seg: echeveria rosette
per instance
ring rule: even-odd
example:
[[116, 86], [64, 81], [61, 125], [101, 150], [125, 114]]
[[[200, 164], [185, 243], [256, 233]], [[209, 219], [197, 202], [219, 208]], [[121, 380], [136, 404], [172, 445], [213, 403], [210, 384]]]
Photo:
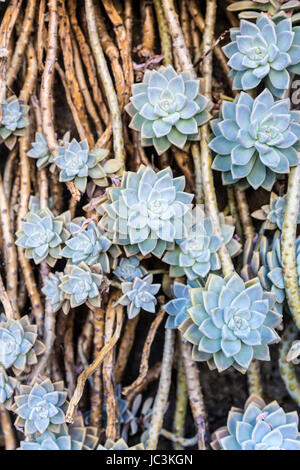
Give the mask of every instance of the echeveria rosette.
[[152, 168], [141, 165], [137, 173], [133, 172], [125, 172], [122, 179], [121, 186], [108, 188], [107, 192], [109, 200], [101, 205], [104, 211], [104, 215], [99, 223], [100, 228], [109, 234], [109, 238], [117, 245], [123, 245], [127, 256], [139, 254], [145, 256], [150, 253], [160, 258], [165, 251], [175, 240], [184, 238], [190, 223], [192, 195], [184, 192], [185, 182], [184, 176], [174, 178], [171, 169], [167, 168], [156, 173]]
[[280, 338], [273, 328], [280, 324], [282, 316], [274, 310], [275, 304], [275, 297], [273, 293], [263, 291], [260, 282], [257, 278], [245, 282], [235, 273], [224, 278], [211, 274], [208, 279], [205, 288], [190, 289], [192, 307], [188, 309], [189, 318], [183, 322], [179, 329], [183, 332], [183, 338], [193, 344], [193, 358], [197, 361], [206, 361], [211, 369], [217, 368], [219, 373], [232, 366], [244, 374], [253, 359], [270, 360], [268, 344], [279, 342]]
[[73, 423], [69, 425], [63, 424], [60, 427], [60, 431], [56, 433], [47, 430], [40, 435], [31, 436], [30, 440], [21, 441], [19, 450], [27, 450], [31, 451], [44, 450], [94, 450], [96, 447], [99, 439], [97, 435], [97, 428], [90, 426], [85, 426], [82, 416], [76, 416]]
[[10, 409], [12, 405], [14, 391], [16, 387], [18, 382], [17, 381], [14, 377], [8, 376], [4, 368], [0, 366], [0, 405], [4, 405], [7, 409]]
[[13, 95], [1, 104], [0, 136], [0, 143], [5, 142], [8, 147], [11, 148], [13, 147], [18, 136], [23, 136], [26, 128], [28, 124], [27, 118], [27, 114], [29, 107], [26, 105], [14, 95]]
[[[272, 192], [270, 198], [270, 204], [264, 205], [259, 209], [255, 211], [251, 214], [254, 218], [265, 221], [264, 224], [264, 228], [268, 230], [274, 230], [278, 228], [282, 230], [284, 216], [285, 212], [286, 204], [286, 195], [281, 197]], [[297, 219], [297, 224], [300, 224], [300, 210]]]
[[48, 147], [46, 139], [44, 135], [40, 133], [37, 132], [35, 135], [35, 141], [30, 145], [32, 145], [32, 149], [31, 150], [27, 152], [27, 157], [28, 156], [37, 160], [36, 165], [38, 169], [42, 169], [46, 167], [48, 164], [52, 164], [54, 160], [52, 155]]
[[65, 415], [67, 404], [67, 392], [64, 388], [63, 382], [54, 382], [53, 384], [49, 378], [43, 379], [37, 378], [32, 386], [24, 385], [20, 385], [20, 394], [15, 396], [15, 402], [13, 410], [18, 416], [15, 422], [16, 429], [22, 429], [25, 435], [31, 435], [37, 433], [44, 433], [46, 430], [60, 433], [61, 425], [65, 423]]
[[283, 96], [285, 91], [289, 89], [291, 80], [290, 73], [300, 73], [300, 27], [292, 27], [292, 22], [290, 18], [285, 19], [276, 23], [266, 15], [262, 14], [257, 20], [255, 24], [246, 20], [241, 20], [240, 27], [230, 29], [232, 42], [222, 48], [229, 60], [228, 64], [231, 68], [230, 76], [233, 78], [233, 89], [240, 90], [248, 90], [256, 88], [265, 78], [265, 85], [269, 88], [273, 95], [279, 98]]
[[113, 272], [113, 274], [123, 281], [131, 282], [136, 278], [140, 278], [146, 275], [148, 271], [144, 267], [140, 265], [140, 261], [138, 257], [134, 256], [129, 257], [131, 258], [121, 258], [116, 268]]
[[213, 224], [210, 218], [204, 218], [202, 222], [198, 221], [190, 230], [185, 239], [177, 242], [174, 249], [167, 250], [162, 260], [170, 265], [170, 277], [179, 277], [185, 275], [191, 280], [195, 279], [198, 277], [205, 278], [210, 271], [214, 271], [220, 269], [221, 265], [217, 252], [221, 244], [221, 240], [214, 232]]
[[209, 143], [210, 148], [217, 154], [213, 161], [212, 168], [222, 172], [223, 185], [239, 182], [245, 187], [249, 185], [256, 189], [261, 186], [267, 190], [271, 190], [274, 183], [276, 174], [289, 174], [290, 168], [298, 164], [298, 155], [300, 132], [300, 112], [290, 110], [290, 99], [275, 101], [270, 91], [266, 89], [254, 100], [248, 93], [241, 92], [234, 102], [223, 101], [221, 109], [221, 118], [214, 121], [212, 125], [215, 136]]
[[[86, 189], [88, 177], [92, 178], [93, 182], [100, 186], [104, 186], [108, 184], [106, 176], [108, 172], [115, 172], [119, 170], [122, 164], [113, 159], [107, 161], [103, 166], [99, 164], [108, 154], [108, 150], [96, 147], [90, 151], [87, 141], [85, 140], [79, 142], [74, 139], [70, 142], [64, 141], [64, 143], [58, 147], [58, 155], [55, 159], [55, 163], [60, 170], [59, 180], [62, 182], [74, 181], [74, 183], [79, 190], [84, 193]], [[104, 166], [107, 164], [107, 172]]]
[[43, 343], [37, 339], [37, 326], [31, 324], [27, 315], [23, 316], [19, 320], [7, 319], [4, 314], [0, 314], [0, 366], [8, 370], [11, 366], [16, 376], [19, 375], [24, 371], [28, 371], [31, 366], [37, 363], [37, 356], [41, 355], [45, 350], [45, 347]]
[[192, 305], [190, 298], [189, 292], [190, 288], [200, 287], [198, 286], [202, 285], [197, 281], [189, 281], [188, 279], [187, 284], [183, 284], [180, 282], [175, 281], [172, 286], [172, 291], [174, 298], [172, 299], [163, 306], [163, 309], [169, 314], [165, 327], [173, 329], [177, 328], [189, 317], [188, 310]]
[[211, 445], [214, 450], [252, 451], [257, 450], [262, 451], [271, 450], [300, 450], [300, 437], [298, 429], [299, 420], [297, 411], [286, 413], [275, 400], [267, 405], [260, 396], [252, 394], [246, 402], [244, 409], [232, 407], [229, 413], [227, 421], [227, 425], [217, 430], [212, 436], [213, 440]]
[[78, 265], [67, 264], [64, 271], [59, 288], [62, 290], [69, 302], [69, 307], [74, 308], [86, 303], [94, 307], [99, 308], [101, 305], [101, 293], [109, 287], [107, 278], [102, 273], [102, 269], [100, 265], [94, 265], [90, 268], [86, 263], [82, 262]]
[[128, 318], [131, 319], [135, 317], [139, 314], [141, 309], [151, 313], [155, 313], [155, 309], [157, 302], [157, 300], [155, 296], [158, 292], [162, 284], [152, 284], [153, 280], [153, 274], [149, 274], [142, 279], [136, 278], [131, 282], [122, 282], [121, 287], [123, 294], [120, 298], [118, 302], [122, 305], [127, 306], [127, 310]]
[[128, 445], [122, 437], [121, 439], [120, 439], [116, 441], [115, 442], [109, 439], [106, 441], [104, 445], [98, 445], [97, 449], [95, 450], [108, 450], [112, 451], [119, 450], [123, 451], [128, 450], [145, 450], [144, 444], [140, 443], [130, 447]]
[[168, 150], [172, 144], [182, 149], [188, 140], [199, 140], [199, 126], [207, 122], [210, 116], [208, 112], [209, 108], [209, 100], [199, 93], [200, 81], [187, 72], [177, 74], [171, 65], [157, 70], [146, 70], [142, 83], [132, 85], [132, 96], [129, 103], [125, 108], [132, 118], [129, 127], [141, 133], [142, 146], [154, 146], [159, 155]]
[[108, 251], [113, 243], [102, 233], [97, 225], [93, 220], [87, 219], [84, 217], [78, 217], [67, 224], [67, 229], [70, 234], [70, 238], [65, 242], [65, 246], [62, 251], [62, 256], [69, 259], [70, 264], [79, 264], [80, 262], [84, 262], [88, 265], [100, 264], [104, 273], [110, 273], [110, 264], [108, 255]]
[[54, 216], [50, 209], [39, 210], [35, 203], [33, 198], [29, 204], [29, 210], [22, 225], [22, 230], [16, 232], [17, 239], [15, 243], [25, 249], [25, 256], [30, 259], [33, 259], [36, 264], [46, 260], [49, 265], [53, 267], [58, 259], [62, 257], [61, 249], [63, 244], [69, 236], [66, 225], [70, 220], [70, 212], [68, 211], [58, 216]]
[[[183, 240], [177, 240], [175, 244], [168, 249], [163, 257], [163, 261], [170, 265], [170, 269], [169, 273], [171, 277], [178, 277], [186, 275], [190, 281], [198, 277], [205, 278], [209, 272], [219, 270], [221, 266], [217, 252], [221, 244], [221, 239], [215, 233], [212, 221], [209, 217], [205, 217], [203, 211], [196, 213], [196, 221]], [[233, 238], [235, 228], [232, 220], [220, 213], [220, 226], [224, 242], [231, 256], [234, 257], [240, 252], [241, 246], [239, 242]]]
[[54, 273], [49, 273], [49, 274], [45, 281], [42, 291], [46, 298], [46, 300], [50, 302], [52, 306], [52, 310], [55, 314], [61, 308], [67, 313], [69, 306], [68, 300], [66, 294], [60, 289], [60, 285], [62, 281], [63, 273], [61, 272], [56, 272]]

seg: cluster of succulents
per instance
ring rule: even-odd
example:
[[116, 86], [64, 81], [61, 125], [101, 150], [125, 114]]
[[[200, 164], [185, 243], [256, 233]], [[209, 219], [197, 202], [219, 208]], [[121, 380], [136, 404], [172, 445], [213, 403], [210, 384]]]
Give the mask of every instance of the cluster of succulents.
[[228, 184], [239, 182], [244, 185], [250, 185], [255, 189], [262, 187], [267, 190], [271, 190], [277, 174], [289, 173], [290, 168], [298, 164], [298, 155], [300, 131], [300, 112], [290, 110], [290, 99], [275, 101], [270, 91], [266, 89], [254, 100], [249, 94], [242, 92], [238, 95], [234, 102], [228, 101], [223, 101], [221, 111], [221, 118], [214, 120], [212, 125], [215, 136], [210, 142], [209, 146], [216, 154], [212, 166], [216, 170], [221, 171], [223, 183]]
[[49, 378], [44, 379], [36, 378], [33, 386], [27, 385], [20, 385], [20, 394], [16, 395], [13, 410], [17, 417], [15, 425], [18, 429], [22, 429], [25, 435], [31, 435], [37, 433], [43, 434], [45, 431], [60, 432], [61, 425], [65, 423], [65, 414], [67, 403], [67, 392], [64, 388], [63, 382], [54, 382], [53, 384]]
[[194, 196], [184, 192], [185, 180], [183, 176], [174, 178], [171, 169], [167, 168], [156, 173], [152, 168], [141, 165], [137, 172], [124, 172], [120, 187], [111, 187], [107, 190], [109, 201], [102, 204], [104, 215], [99, 223], [100, 227], [110, 234], [109, 238], [116, 244], [123, 245], [127, 255], [135, 255], [140, 253], [144, 256], [151, 253], [159, 257], [163, 255], [167, 247], [177, 239], [183, 239], [186, 233], [186, 226], [189, 226], [191, 217], [190, 204]]
[[45, 349], [45, 347], [43, 343], [37, 339], [37, 326], [30, 323], [29, 318], [27, 315], [18, 320], [6, 318], [5, 314], [0, 314], [0, 366], [6, 369], [12, 368], [16, 376], [19, 375], [33, 365], [37, 363], [37, 357], [43, 353]]
[[211, 369], [217, 368], [220, 372], [232, 366], [244, 374], [253, 359], [266, 360], [270, 359], [268, 344], [279, 342], [280, 338], [274, 329], [280, 325], [282, 317], [275, 309], [275, 297], [273, 293], [265, 292], [262, 288], [258, 278], [245, 282], [235, 273], [224, 278], [211, 274], [204, 288], [194, 288], [189, 291], [192, 305], [188, 310], [189, 318], [182, 323], [179, 328], [183, 333], [183, 337], [193, 345], [193, 358], [197, 361], [206, 361]]
[[55, 164], [60, 170], [59, 180], [62, 182], [66, 182], [73, 181], [76, 186], [81, 192], [85, 192], [89, 176], [97, 186], [105, 186], [108, 184], [107, 177], [114, 174], [119, 171], [122, 165], [120, 162], [115, 159], [109, 159], [104, 164], [100, 164], [108, 155], [108, 150], [95, 147], [91, 151], [86, 140], [78, 142], [76, 139], [72, 139], [70, 143], [66, 140], [57, 148], [58, 155], [55, 159]]
[[178, 74], [171, 65], [159, 69], [145, 72], [143, 82], [132, 85], [132, 96], [126, 110], [132, 118], [129, 126], [140, 133], [143, 146], [154, 146], [159, 155], [168, 150], [172, 144], [182, 149], [188, 141], [199, 140], [199, 127], [209, 120], [209, 100], [199, 93], [200, 80], [196, 79], [188, 72]]
[[122, 305], [126, 306], [127, 310], [128, 318], [131, 319], [135, 317], [139, 314], [141, 309], [142, 309], [148, 312], [155, 313], [155, 309], [157, 302], [157, 300], [155, 296], [158, 292], [161, 286], [160, 284], [153, 284], [153, 274], [149, 274], [142, 278], [136, 278], [131, 282], [122, 282], [121, 287], [123, 294], [120, 298], [118, 302]]
[[281, 98], [290, 85], [290, 73], [299, 73], [300, 69], [300, 27], [293, 28], [291, 19], [287, 18], [276, 23], [266, 15], [262, 14], [258, 18], [255, 24], [246, 20], [241, 20], [240, 27], [231, 29], [230, 31], [232, 42], [223, 47], [223, 51], [229, 59], [228, 65], [232, 68], [230, 75], [233, 77], [233, 89], [244, 90], [254, 89], [260, 84], [263, 79], [266, 79], [266, 84], [274, 96]]
[[211, 445], [214, 450], [225, 450], [238, 451], [245, 450], [249, 451], [282, 450], [300, 450], [300, 435], [298, 429], [299, 417], [296, 411], [286, 413], [276, 401], [266, 404], [260, 396], [252, 394], [246, 402], [244, 409], [233, 407], [229, 413], [226, 426], [220, 428], [212, 436], [213, 440]]
[[8, 375], [7, 374], [5, 370], [1, 365], [0, 367], [0, 405], [4, 404], [6, 408], [10, 409], [12, 405], [14, 391], [17, 385], [17, 381], [15, 378]]
[[16, 137], [23, 136], [28, 123], [27, 118], [28, 106], [26, 105], [14, 95], [12, 95], [6, 100], [1, 103], [1, 110], [0, 133], [0, 143], [5, 142], [8, 147], [11, 148], [13, 147], [16, 141]]
[[70, 450], [93, 450], [96, 448], [98, 441], [97, 428], [90, 426], [85, 426], [82, 416], [76, 416], [73, 423], [68, 426], [65, 424], [61, 424], [59, 433], [55, 433], [48, 430], [39, 435], [31, 436], [27, 441], [21, 441], [19, 450], [26, 450], [30, 451], [43, 450], [65, 450], [63, 451]]
[[37, 207], [34, 197], [29, 200], [29, 210], [22, 225], [22, 229], [16, 232], [17, 239], [15, 244], [25, 249], [25, 256], [30, 259], [33, 259], [36, 264], [38, 264], [45, 260], [50, 266], [54, 266], [57, 260], [62, 257], [61, 249], [63, 244], [69, 236], [66, 225], [70, 220], [70, 212], [68, 211], [58, 216], [54, 216], [49, 208], [41, 210]]

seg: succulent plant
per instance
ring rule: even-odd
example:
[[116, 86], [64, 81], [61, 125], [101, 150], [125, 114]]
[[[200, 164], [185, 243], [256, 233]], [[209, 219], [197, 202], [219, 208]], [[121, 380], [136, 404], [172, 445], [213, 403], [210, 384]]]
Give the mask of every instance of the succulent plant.
[[140, 261], [137, 256], [133, 256], [129, 258], [121, 258], [116, 268], [113, 272], [120, 280], [130, 282], [136, 278], [140, 278], [146, 275], [148, 271], [144, 267], [140, 265]]
[[108, 188], [107, 192], [109, 198], [108, 202], [101, 204], [105, 214], [99, 222], [100, 227], [109, 234], [114, 243], [124, 246], [125, 251], [128, 256], [140, 253], [144, 256], [151, 253], [161, 258], [167, 246], [177, 239], [183, 239], [187, 231], [185, 225], [189, 227], [190, 204], [193, 198], [192, 194], [184, 193], [185, 181], [184, 176], [173, 178], [171, 169], [167, 168], [156, 173], [149, 167], [141, 165], [137, 173], [131, 172], [124, 172], [121, 187]]
[[181, 325], [183, 321], [189, 318], [188, 310], [192, 305], [189, 294], [189, 289], [201, 286], [200, 281], [193, 281], [187, 281], [186, 285], [176, 281], [173, 283], [172, 288], [174, 298], [165, 304], [162, 308], [169, 314], [167, 321], [165, 325], [166, 328], [177, 328]]
[[106, 441], [104, 445], [98, 445], [97, 450], [123, 450], [121, 451], [128, 450], [145, 450], [144, 444], [140, 443], [133, 446], [129, 447], [125, 441], [121, 438], [115, 442], [109, 439]]
[[[265, 221], [264, 228], [268, 230], [274, 230], [278, 228], [282, 230], [284, 216], [286, 205], [286, 195], [280, 197], [273, 192], [271, 192], [270, 201], [270, 205], [264, 205], [259, 209], [255, 211], [251, 214], [254, 218]], [[300, 211], [298, 215], [297, 223], [300, 223]]]
[[45, 136], [42, 134], [37, 132], [35, 135], [35, 142], [32, 143], [32, 148], [31, 150], [27, 152], [27, 156], [37, 159], [36, 166], [40, 169], [45, 168], [48, 164], [52, 164], [54, 160], [48, 147]]
[[18, 375], [29, 368], [31, 366], [37, 363], [37, 356], [41, 355], [44, 351], [45, 347], [43, 343], [37, 339], [37, 326], [31, 324], [27, 315], [22, 317], [18, 320], [11, 319], [7, 319], [4, 314], [0, 314], [0, 365], [5, 369], [12, 367], [15, 374]]
[[189, 318], [182, 323], [179, 328], [182, 332], [185, 339], [193, 344], [193, 358], [197, 361], [207, 361], [211, 370], [216, 368], [220, 372], [232, 366], [244, 374], [253, 359], [270, 360], [268, 345], [279, 341], [280, 338], [273, 328], [280, 325], [282, 317], [275, 309], [275, 297], [273, 293], [264, 292], [258, 278], [245, 282], [235, 273], [224, 278], [211, 274], [208, 279], [205, 288], [198, 288], [190, 289], [192, 307], [188, 309]]
[[14, 144], [17, 136], [23, 136], [28, 123], [27, 118], [28, 106], [26, 105], [14, 95], [13, 95], [1, 104], [1, 108], [0, 135], [0, 143], [5, 142], [10, 149]]
[[257, 450], [261, 451], [270, 450], [300, 450], [300, 436], [298, 430], [298, 424], [299, 420], [297, 411], [286, 413], [275, 400], [267, 405], [260, 396], [252, 394], [246, 402], [244, 409], [232, 407], [229, 413], [227, 421], [227, 425], [217, 430], [212, 436], [213, 440], [211, 445], [214, 450]]
[[110, 264], [108, 255], [108, 251], [111, 246], [111, 242], [100, 230], [94, 221], [83, 217], [78, 217], [67, 224], [67, 229], [72, 236], [65, 242], [65, 246], [62, 251], [62, 256], [69, 258], [72, 264], [77, 264], [81, 262], [85, 262], [88, 265], [100, 264], [104, 273], [110, 272]]
[[65, 227], [70, 218], [70, 212], [68, 211], [60, 215], [55, 217], [51, 211], [47, 208], [43, 210], [39, 210], [33, 197], [29, 202], [29, 210], [22, 225], [22, 230], [16, 232], [17, 239], [15, 243], [19, 246], [25, 248], [25, 256], [30, 259], [32, 258], [37, 265], [45, 260], [50, 266], [54, 266], [57, 260], [62, 257], [61, 248], [62, 245], [69, 236], [69, 234]]
[[258, 272], [258, 276], [264, 289], [270, 291], [274, 293], [276, 297], [276, 301], [280, 304], [284, 302], [285, 298], [285, 287], [284, 280], [282, 259], [281, 250], [281, 232], [277, 230], [273, 237], [272, 246], [270, 250], [266, 253], [266, 257], [265, 262], [262, 266]]
[[19, 450], [90, 450], [94, 450], [98, 442], [97, 430], [98, 429], [90, 426], [86, 427], [81, 416], [76, 416], [73, 423], [68, 426], [65, 424], [61, 424], [61, 429], [59, 433], [54, 433], [50, 431], [46, 431], [42, 434], [30, 439], [32, 440], [21, 441]]
[[258, 18], [255, 24], [246, 20], [241, 20], [239, 28], [232, 28], [230, 31], [232, 42], [222, 48], [229, 60], [228, 64], [231, 68], [230, 76], [233, 76], [233, 89], [246, 90], [256, 88], [265, 77], [266, 84], [274, 96], [281, 98], [285, 91], [289, 89], [290, 83], [290, 72], [295, 73], [300, 73], [300, 27], [292, 28], [292, 22], [290, 18], [284, 19], [276, 23], [266, 15], [262, 14]]
[[65, 411], [67, 404], [67, 392], [64, 388], [63, 382], [56, 382], [52, 383], [48, 378], [44, 379], [36, 378], [33, 386], [25, 385], [20, 385], [20, 394], [15, 396], [15, 402], [13, 410], [18, 416], [15, 422], [16, 429], [22, 429], [26, 436], [38, 432], [42, 434], [46, 431], [60, 432], [61, 425], [65, 423]]
[[90, 267], [82, 261], [79, 265], [73, 265], [69, 264], [65, 268], [64, 274], [61, 279], [61, 282], [58, 287], [62, 290], [69, 302], [69, 307], [65, 306], [65, 309], [74, 308], [86, 303], [97, 308], [101, 306], [101, 293], [109, 287], [107, 278], [102, 273], [102, 269], [100, 265], [94, 265]]
[[123, 294], [120, 298], [118, 302], [122, 305], [127, 306], [127, 310], [128, 318], [131, 319], [135, 317], [139, 314], [141, 309], [142, 309], [148, 312], [155, 313], [155, 307], [157, 303], [155, 296], [159, 290], [162, 284], [152, 284], [153, 280], [153, 274], [149, 274], [142, 279], [136, 278], [131, 282], [122, 282], [121, 286]]
[[41, 292], [45, 295], [47, 301], [49, 301], [52, 305], [52, 310], [55, 314], [61, 307], [66, 314], [69, 307], [67, 298], [65, 293], [60, 289], [60, 285], [62, 281], [63, 273], [59, 272], [49, 273]]
[[10, 409], [12, 405], [14, 391], [17, 385], [17, 381], [16, 379], [12, 377], [7, 375], [5, 370], [4, 368], [0, 366], [0, 405], [4, 404], [7, 409]]
[[129, 103], [125, 108], [132, 118], [129, 127], [141, 133], [142, 146], [149, 146], [153, 145], [159, 155], [168, 150], [172, 144], [182, 149], [188, 140], [199, 140], [199, 126], [207, 122], [210, 116], [208, 112], [209, 100], [199, 93], [200, 80], [195, 80], [189, 72], [177, 74], [171, 65], [157, 70], [146, 70], [142, 83], [132, 85], [132, 96]]
[[55, 163], [60, 170], [59, 180], [62, 182], [73, 181], [76, 186], [81, 192], [85, 192], [87, 184], [87, 178], [90, 177], [96, 185], [103, 186], [108, 185], [107, 176], [115, 173], [121, 168], [122, 163], [114, 159], [107, 160], [102, 166], [100, 162], [108, 156], [108, 150], [96, 147], [90, 151], [87, 141], [85, 140], [78, 142], [74, 138], [70, 143], [65, 139], [63, 143], [58, 148], [58, 155], [55, 159]]
[[[234, 12], [240, 12], [238, 16], [241, 19], [255, 19], [259, 17], [262, 12], [267, 12], [274, 20], [286, 18], [291, 17], [292, 14], [299, 9], [300, 5], [300, 1], [296, 0], [251, 0], [245, 1], [236, 1], [228, 5], [227, 10]], [[296, 18], [296, 14], [294, 18], [292, 15], [292, 23]]]
[[249, 184], [255, 189], [261, 186], [270, 191], [275, 181], [275, 174], [289, 173], [289, 168], [298, 164], [298, 158], [297, 151], [299, 147], [300, 128], [299, 124], [300, 113], [296, 111], [290, 111], [290, 100], [286, 99], [275, 102], [271, 92], [266, 89], [255, 99], [246, 93], [241, 92], [234, 102], [222, 101], [221, 118], [213, 121], [213, 129], [215, 136], [209, 144], [210, 148], [217, 153], [211, 168], [222, 172], [222, 179], [224, 184], [229, 184], [239, 181], [245, 185]]

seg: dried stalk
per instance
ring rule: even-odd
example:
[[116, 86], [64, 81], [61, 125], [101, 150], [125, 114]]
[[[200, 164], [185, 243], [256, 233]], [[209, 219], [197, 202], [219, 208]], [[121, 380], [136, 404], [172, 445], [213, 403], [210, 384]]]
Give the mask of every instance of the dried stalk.
[[172, 368], [175, 339], [175, 332], [171, 329], [165, 329], [165, 340], [163, 354], [161, 374], [158, 389], [154, 403], [151, 422], [146, 446], [147, 450], [156, 450], [160, 433], [163, 426], [163, 420], [169, 394], [171, 383]]
[[83, 393], [85, 384], [88, 377], [92, 375], [108, 353], [115, 345], [120, 337], [123, 321], [123, 310], [121, 306], [117, 306], [116, 309], [117, 316], [116, 321], [116, 326], [115, 331], [109, 343], [103, 347], [97, 357], [88, 368], [83, 371], [78, 378], [76, 388], [74, 393], [70, 401], [66, 416], [66, 422], [73, 422], [76, 410], [77, 407]]
[[151, 325], [146, 339], [144, 344], [139, 371], [139, 375], [135, 381], [131, 385], [123, 388], [122, 394], [126, 396], [129, 401], [131, 401], [131, 395], [135, 389], [135, 388], [140, 386], [140, 385], [144, 380], [147, 374], [149, 367], [149, 358], [152, 344], [156, 334], [157, 330], [163, 319], [165, 313], [164, 310], [160, 310], [153, 321]]
[[287, 200], [282, 230], [282, 240], [281, 245], [283, 269], [286, 295], [292, 316], [296, 324], [300, 329], [300, 289], [298, 283], [298, 279], [296, 261], [296, 253], [295, 246], [296, 238], [297, 220], [300, 204], [300, 165], [299, 165], [290, 169], [288, 188], [287, 191]]
[[120, 344], [117, 357], [115, 369], [115, 380], [116, 384], [120, 383], [122, 379], [123, 374], [127, 365], [129, 356], [134, 342], [135, 336], [136, 327], [139, 320], [139, 316], [137, 316], [132, 319], [128, 319], [126, 324], [122, 338]]
[[206, 415], [204, 402], [199, 377], [199, 372], [197, 366], [195, 362], [191, 360], [191, 353], [189, 344], [181, 341], [181, 352], [184, 364], [189, 401], [191, 409], [196, 426], [197, 430], [198, 442], [198, 450], [206, 450], [206, 443], [208, 438], [208, 434], [206, 422]]
[[119, 160], [125, 165], [125, 154], [121, 115], [117, 97], [109, 71], [107, 65], [104, 55], [97, 32], [97, 28], [95, 18], [95, 12], [92, 0], [85, 0], [85, 6], [87, 23], [91, 46], [94, 54], [98, 72], [102, 82], [111, 113], [113, 136], [113, 142], [115, 158]]
[[[93, 380], [93, 384], [91, 398], [91, 424], [99, 428], [101, 427], [102, 417], [102, 410], [103, 406], [102, 401], [103, 386], [102, 373], [102, 369], [101, 364], [94, 374]], [[103, 347], [104, 346], [105, 322], [105, 311], [102, 309], [96, 309], [93, 313], [93, 323], [94, 335], [93, 342], [94, 344], [93, 359], [95, 359]]]

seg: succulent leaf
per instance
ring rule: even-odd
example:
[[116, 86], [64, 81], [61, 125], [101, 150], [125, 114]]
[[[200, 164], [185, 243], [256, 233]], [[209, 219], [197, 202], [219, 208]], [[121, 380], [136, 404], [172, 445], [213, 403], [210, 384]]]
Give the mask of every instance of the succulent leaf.
[[107, 440], [104, 445], [98, 445], [97, 449], [95, 450], [123, 450], [121, 451], [130, 450], [145, 450], [145, 446], [141, 443], [137, 444], [134, 446], [129, 447], [125, 441], [121, 438], [115, 442], [111, 440]]

